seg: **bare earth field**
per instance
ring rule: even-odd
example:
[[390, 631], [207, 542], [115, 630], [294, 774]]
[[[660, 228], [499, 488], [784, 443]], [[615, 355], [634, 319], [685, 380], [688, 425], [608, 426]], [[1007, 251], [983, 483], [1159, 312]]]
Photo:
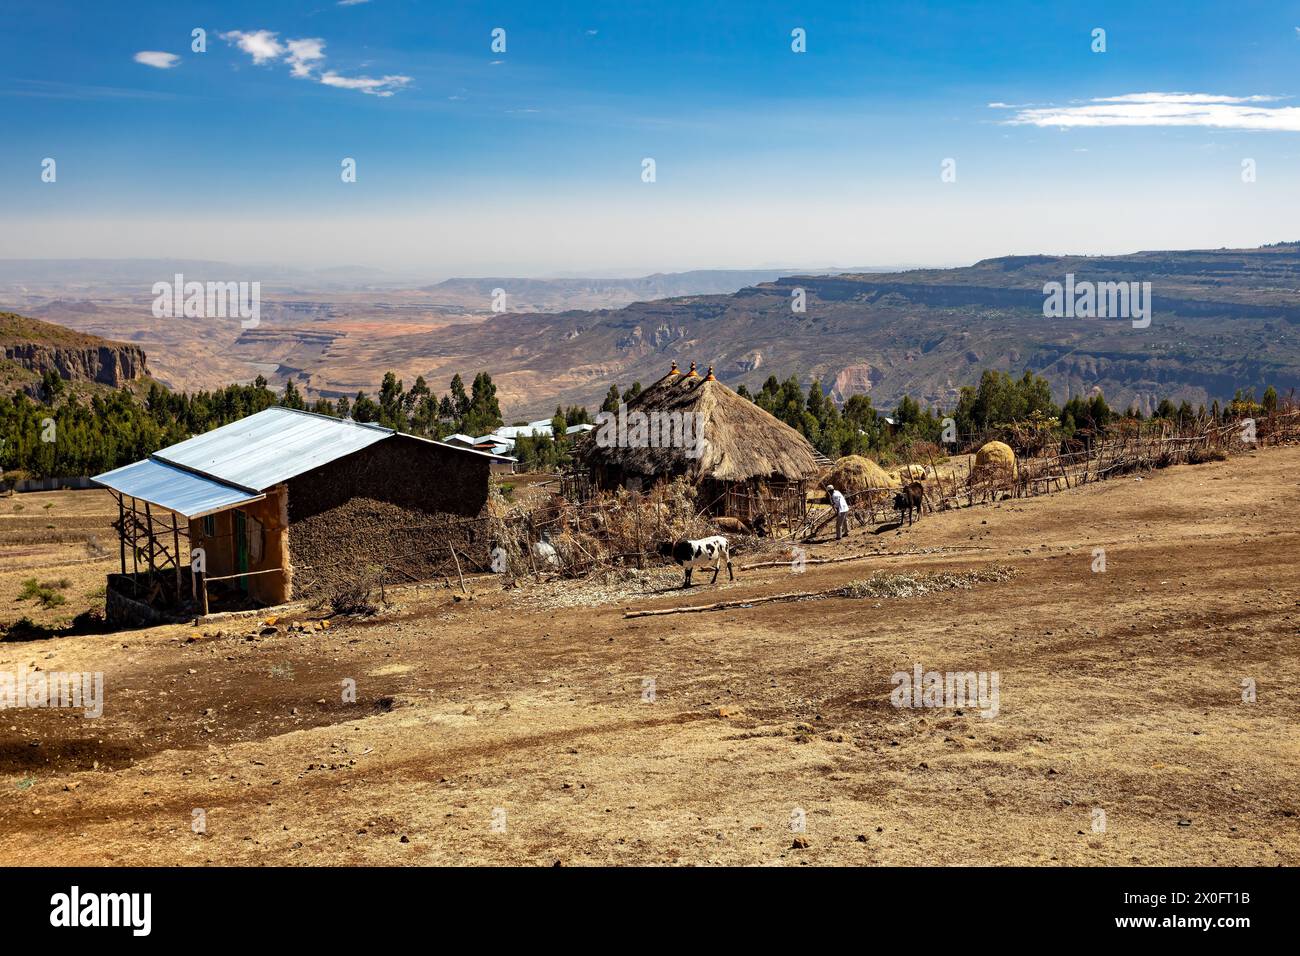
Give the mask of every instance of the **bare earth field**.
[[[118, 540], [111, 524], [117, 515], [117, 506], [107, 491], [32, 493], [0, 497], [0, 626], [25, 617], [40, 627], [57, 628], [68, 625], [76, 615], [93, 608], [103, 610], [105, 575], [118, 566]], [[22, 581], [35, 577], [39, 583], [68, 584], [55, 588], [64, 603], [47, 608], [34, 600], [15, 601], [22, 589]]]
[[[250, 620], [0, 643], [0, 670], [103, 671], [107, 704], [98, 721], [70, 711], [10, 710], [0, 713], [0, 864], [1119, 864], [1300, 864], [1300, 701], [1299, 447], [1124, 478], [1047, 497], [926, 516], [916, 527], [812, 545], [809, 557], [948, 548], [834, 564], [738, 571], [736, 582], [678, 592], [675, 571], [647, 575], [656, 592], [596, 606], [563, 607], [595, 587], [569, 582], [502, 592], [497, 581], [476, 579], [474, 599], [457, 601], [445, 586], [404, 592], [379, 620], [331, 620], [329, 630], [248, 638]], [[662, 607], [834, 587], [883, 571], [971, 570], [994, 564], [1015, 567], [1011, 580], [919, 597], [778, 602], [713, 613], [624, 620], [624, 608]], [[997, 671], [1002, 681], [999, 714], [893, 708], [891, 675], [920, 663], [928, 671]], [[17, 593], [23, 548], [51, 575], [62, 573], [14, 516], [3, 519], [0, 588]], [[95, 492], [39, 496], [106, 521], [108, 499]], [[356, 679], [357, 702], [341, 702], [342, 681]], [[808, 823], [798, 842], [789, 821], [801, 809]], [[1096, 547], [1106, 549], [1106, 572], [1091, 571]], [[191, 831], [195, 810], [206, 812], [206, 834]], [[1258, 701], [1242, 702], [1246, 678], [1256, 682]], [[1094, 808], [1105, 810], [1105, 832], [1093, 832]], [[645, 679], [654, 679], [654, 702], [642, 700]]]

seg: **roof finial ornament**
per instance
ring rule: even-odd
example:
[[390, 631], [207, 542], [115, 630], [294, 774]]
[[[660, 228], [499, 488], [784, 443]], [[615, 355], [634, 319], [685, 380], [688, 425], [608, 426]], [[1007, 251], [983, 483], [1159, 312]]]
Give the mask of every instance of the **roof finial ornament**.
[[671, 368], [668, 374], [671, 376], [680, 374], [677, 361], [673, 360], [671, 364]]
[[692, 361], [690, 367], [687, 377], [698, 377], [697, 367], [697, 363], [694, 361]]
[[714, 369], [711, 364], [708, 368], [707, 374], [705, 378], [706, 381], [716, 381], [714, 373]]

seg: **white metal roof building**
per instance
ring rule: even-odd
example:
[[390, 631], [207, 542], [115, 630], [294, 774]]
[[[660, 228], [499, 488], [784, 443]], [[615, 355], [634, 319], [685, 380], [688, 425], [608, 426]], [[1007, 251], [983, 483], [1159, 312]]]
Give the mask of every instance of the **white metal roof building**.
[[497, 429], [488, 437], [511, 439], [522, 437], [553, 436], [553, 428], [551, 419], [545, 419], [518, 426], [504, 426]]
[[[271, 487], [396, 435], [395, 431], [375, 424], [363, 423], [277, 406], [157, 451], [148, 458], [96, 476], [93, 480], [119, 493], [152, 504], [190, 519], [261, 499]], [[485, 453], [451, 444], [447, 446], [467, 454]]]
[[[155, 452], [147, 458], [102, 474], [93, 479], [117, 497], [120, 575], [109, 574], [105, 611], [110, 620], [144, 622], [167, 610], [209, 614], [211, 598], [226, 609], [273, 604], [343, 586], [363, 568], [376, 568], [392, 582], [424, 579], [446, 570], [440, 565], [456, 558], [487, 562], [482, 510], [488, 500], [490, 472], [513, 465], [513, 459], [401, 433], [384, 427], [275, 406]], [[190, 560], [185, 560], [181, 540], [188, 543]]]

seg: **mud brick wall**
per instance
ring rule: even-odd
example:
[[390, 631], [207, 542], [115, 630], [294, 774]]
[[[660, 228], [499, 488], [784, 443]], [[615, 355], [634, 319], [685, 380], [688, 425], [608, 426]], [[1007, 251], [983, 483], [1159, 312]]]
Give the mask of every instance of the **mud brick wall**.
[[449, 547], [457, 548], [466, 571], [489, 566], [487, 520], [481, 516], [488, 494], [489, 458], [398, 435], [288, 481], [289, 543], [294, 599], [312, 598], [329, 592], [333, 586], [354, 581], [370, 569], [390, 585], [456, 574]]

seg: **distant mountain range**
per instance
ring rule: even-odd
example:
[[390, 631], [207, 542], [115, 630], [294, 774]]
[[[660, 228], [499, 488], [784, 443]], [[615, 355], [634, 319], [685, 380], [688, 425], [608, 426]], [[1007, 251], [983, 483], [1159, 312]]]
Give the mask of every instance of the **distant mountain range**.
[[[525, 278], [511, 277], [489, 278], [454, 278], [420, 289], [438, 298], [465, 303], [490, 303], [497, 289], [506, 292], [506, 309], [510, 311], [556, 311], [576, 307], [590, 309], [597, 307], [617, 308], [635, 302], [686, 296], [728, 294], [745, 287], [775, 281], [796, 271], [789, 269], [762, 270], [699, 270], [675, 273], [660, 273], [634, 278]], [[853, 271], [862, 272], [883, 272], [888, 270], [864, 267]]]
[[[598, 405], [611, 384], [651, 383], [678, 361], [684, 371], [693, 360], [730, 385], [757, 389], [769, 375], [817, 379], [838, 399], [868, 393], [879, 408], [891, 408], [903, 394], [946, 408], [985, 368], [1044, 374], [1053, 384], [1057, 401], [1101, 389], [1112, 405], [1151, 408], [1161, 397], [1206, 404], [1242, 388], [1300, 389], [1300, 243], [1287, 243], [1255, 249], [1146, 252], [1104, 257], [1010, 256], [951, 269], [792, 275], [778, 270], [706, 271], [617, 279], [450, 279], [430, 286], [264, 296], [261, 326], [245, 330], [228, 320], [154, 320], [144, 295], [72, 294], [57, 298], [29, 297], [25, 306], [0, 296], [6, 307], [147, 349], [154, 376], [174, 388], [211, 387], [263, 373], [276, 385], [291, 378], [311, 396], [375, 392], [385, 371], [393, 370], [409, 384], [420, 374], [439, 392], [455, 373], [491, 372], [508, 420], [535, 418], [562, 404]], [[1136, 328], [1126, 319], [1045, 318], [1044, 284], [1068, 281], [1150, 283], [1153, 308], [1148, 328]], [[121, 273], [135, 282], [155, 274], [160, 264], [136, 262]], [[494, 289], [506, 289], [506, 315], [490, 311]], [[17, 266], [0, 261], [0, 290]], [[50, 272], [50, 289], [76, 278]], [[199, 264], [185, 265], [186, 277], [205, 278]], [[802, 289], [803, 312], [791, 307]]]
[[[1151, 407], [1162, 397], [1201, 403], [1231, 396], [1238, 387], [1300, 389], [1300, 244], [1281, 244], [1260, 249], [1150, 252], [1108, 257], [1015, 256], [987, 260], [962, 268], [894, 273], [788, 276], [723, 295], [690, 296], [635, 304], [619, 310], [572, 311], [549, 315], [505, 315], [418, 341], [386, 340], [393, 358], [420, 350], [420, 366], [436, 370], [459, 367], [490, 369], [512, 416], [546, 412], [559, 402], [597, 402], [611, 383], [651, 382], [667, 371], [671, 360], [709, 366], [729, 385], [757, 388], [769, 374], [819, 379], [836, 398], [868, 392], [879, 407], [891, 407], [904, 393], [926, 402], [950, 407], [961, 385], [972, 383], [982, 369], [1031, 370], [1051, 379], [1058, 400], [1101, 389], [1112, 404]], [[1150, 282], [1153, 307], [1151, 326], [1139, 330], [1123, 319], [1044, 318], [1044, 284], [1065, 281], [1068, 274], [1080, 282]], [[806, 293], [805, 312], [791, 309], [796, 288]]]
[[[632, 277], [453, 277], [432, 284], [411, 270], [393, 271], [357, 266], [308, 268], [269, 263], [231, 263], [222, 260], [157, 259], [0, 259], [0, 294], [28, 293], [63, 299], [88, 290], [98, 296], [131, 295], [146, 298], [154, 282], [169, 281], [180, 272], [190, 281], [260, 281], [265, 292], [318, 294], [324, 292], [399, 290], [429, 294], [439, 302], [468, 302], [488, 312], [493, 289], [501, 288], [530, 311], [543, 311], [545, 301], [562, 299], [591, 308], [617, 298], [622, 305], [638, 299], [731, 292], [746, 285], [770, 281], [801, 270], [787, 267], [756, 270], [699, 270]], [[888, 271], [882, 267], [861, 267], [850, 271]]]

